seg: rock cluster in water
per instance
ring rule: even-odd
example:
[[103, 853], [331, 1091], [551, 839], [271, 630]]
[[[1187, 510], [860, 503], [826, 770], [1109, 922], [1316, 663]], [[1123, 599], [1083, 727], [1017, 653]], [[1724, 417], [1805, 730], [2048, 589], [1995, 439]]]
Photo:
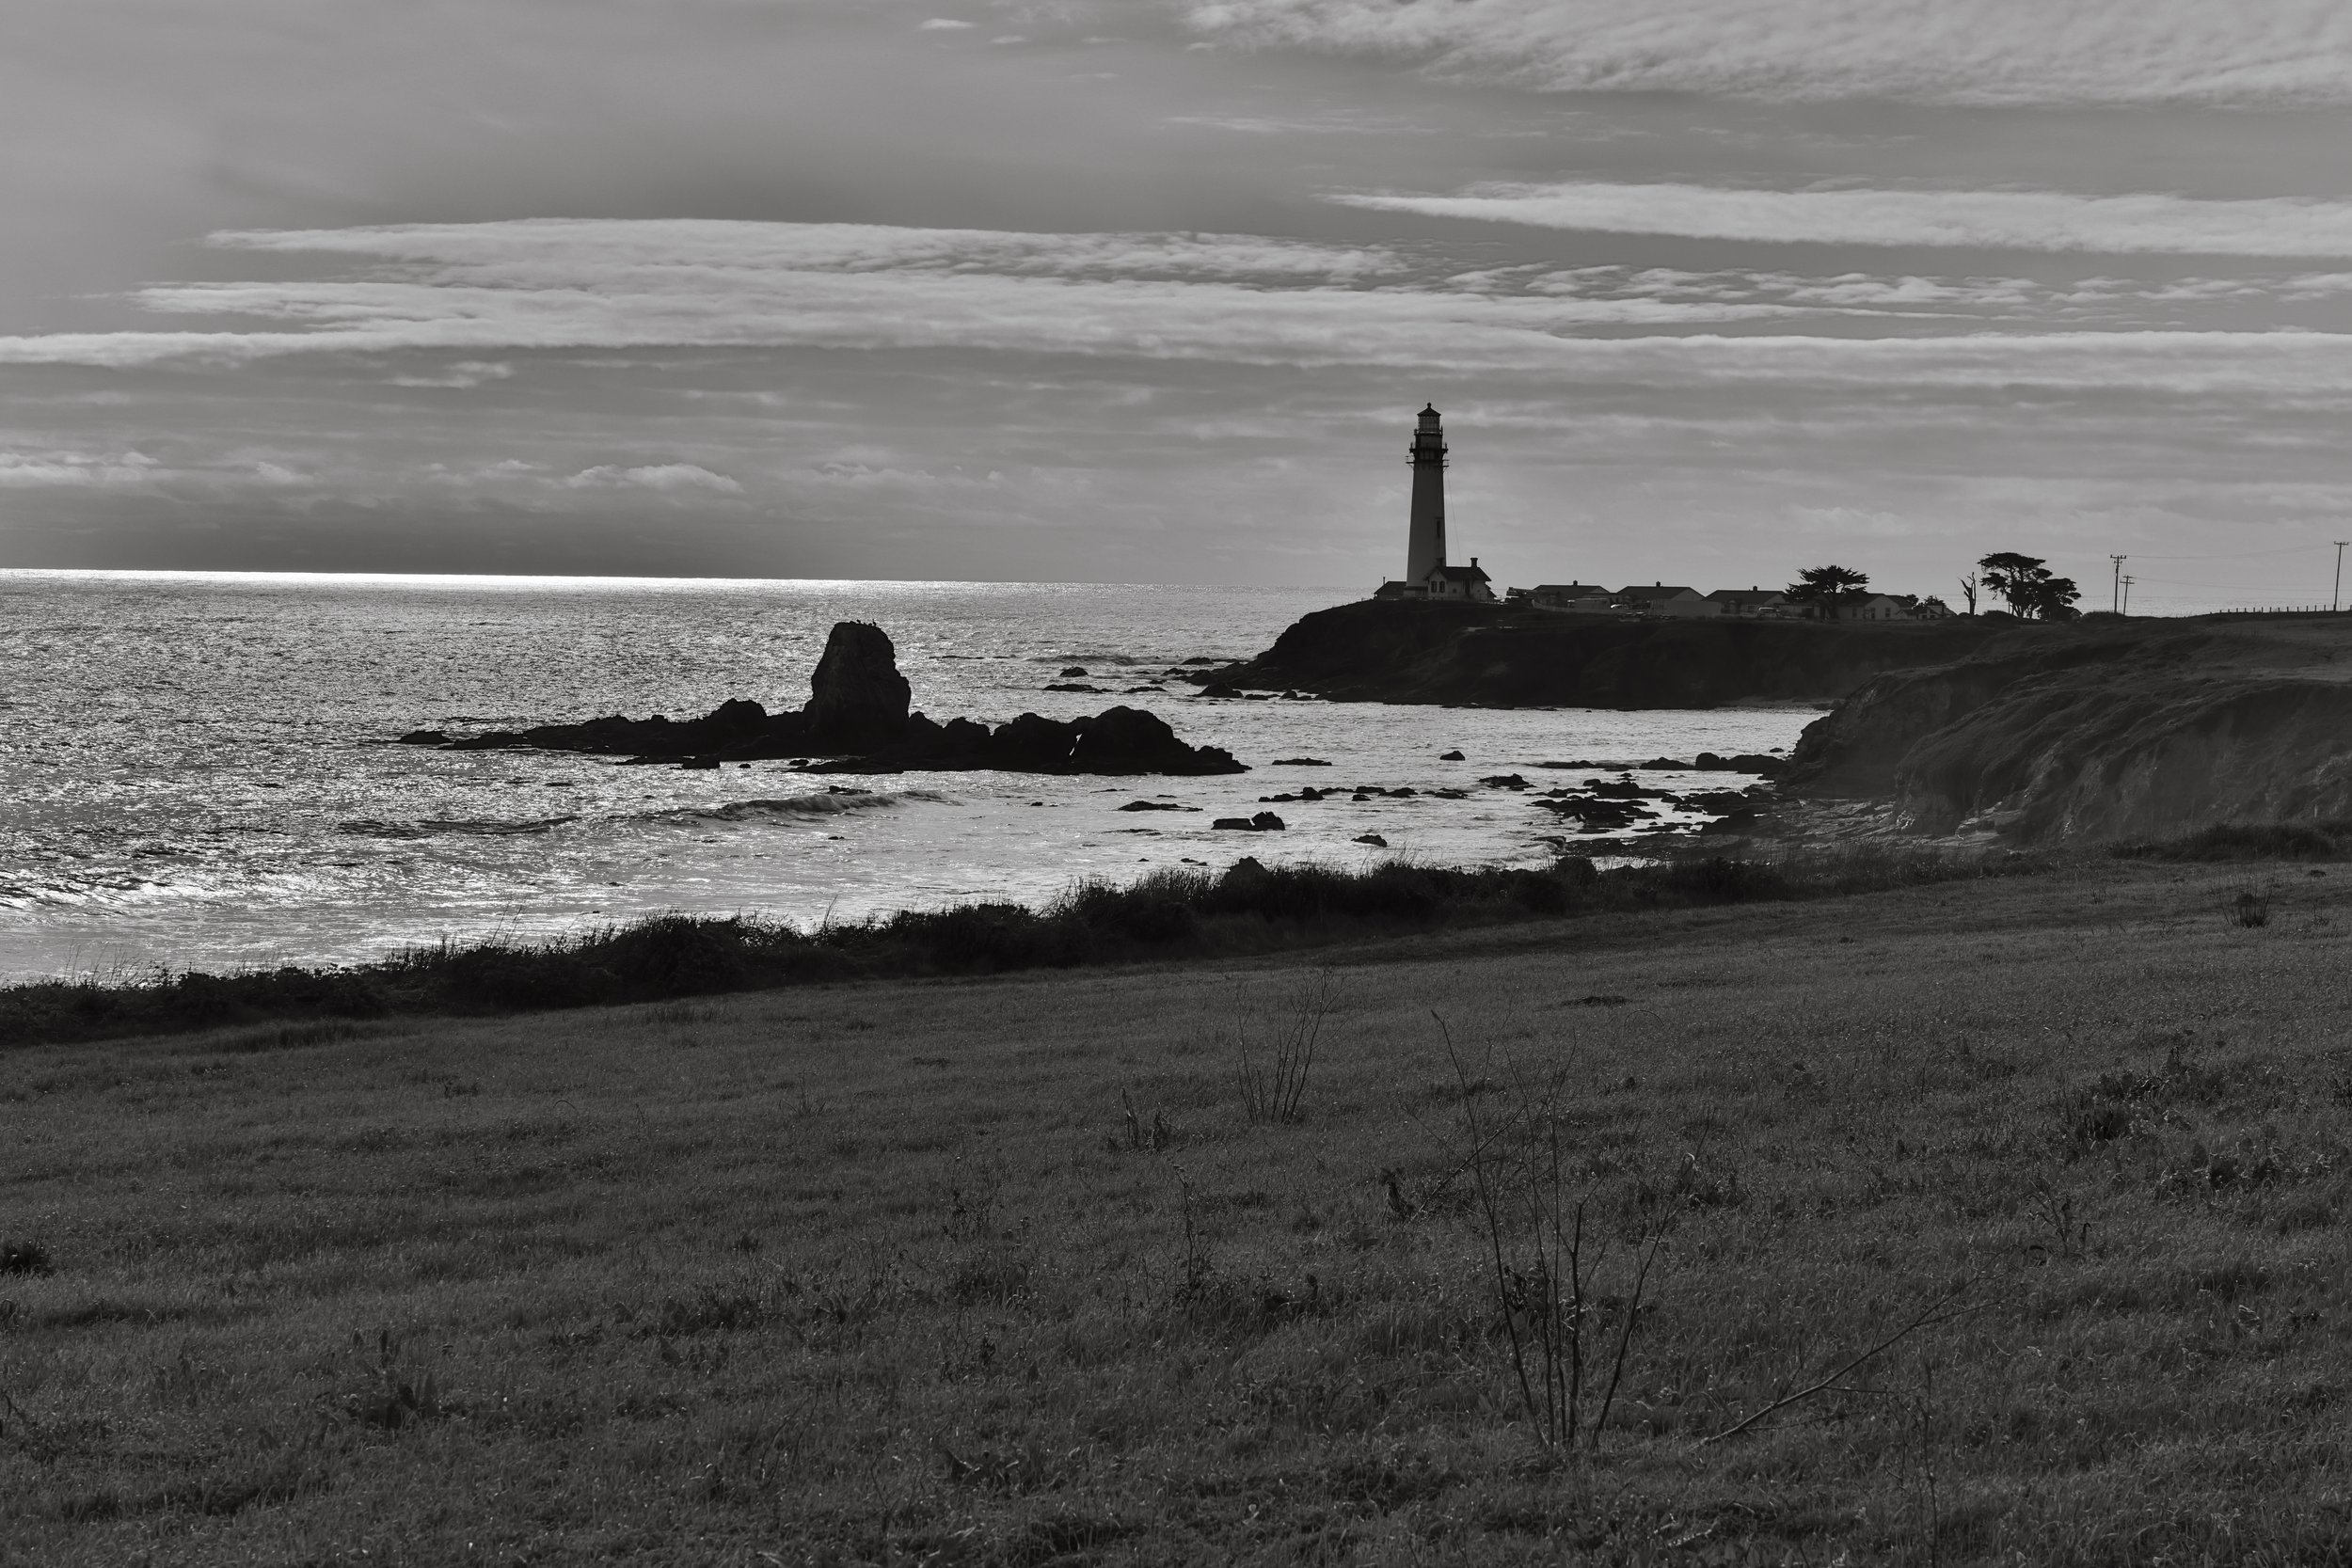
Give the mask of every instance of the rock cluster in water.
[[736, 699], [697, 719], [605, 717], [581, 722], [454, 736], [435, 729], [401, 736], [401, 742], [455, 750], [543, 749], [623, 756], [633, 762], [714, 768], [725, 762], [780, 758], [804, 759], [807, 771], [870, 773], [915, 770], [993, 770], [1063, 774], [1201, 775], [1241, 772], [1247, 768], [1222, 748], [1187, 746], [1162, 720], [1145, 710], [1116, 706], [1090, 717], [1059, 721], [1026, 713], [997, 727], [960, 717], [942, 724], [910, 709], [912, 690], [896, 665], [894, 644], [882, 627], [859, 622], [836, 623], [811, 679], [812, 697], [801, 709], [771, 714], [758, 702]]

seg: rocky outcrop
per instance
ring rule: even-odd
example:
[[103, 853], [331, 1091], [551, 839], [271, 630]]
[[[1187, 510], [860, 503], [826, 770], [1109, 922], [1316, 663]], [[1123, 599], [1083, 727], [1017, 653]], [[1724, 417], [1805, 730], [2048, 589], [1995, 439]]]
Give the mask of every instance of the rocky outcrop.
[[1188, 746], [1160, 719], [1147, 711], [1116, 706], [1095, 716], [1057, 721], [1029, 712], [995, 728], [960, 718], [940, 726], [920, 714], [913, 715], [899, 738], [873, 752], [809, 765], [809, 771], [871, 773], [933, 770], [993, 770], [1056, 774], [1196, 776], [1247, 771], [1246, 768], [1222, 748]]
[[1868, 684], [1836, 712], [1808, 728], [1791, 758], [1790, 784], [1806, 795], [1891, 799], [1898, 828], [1934, 835], [1979, 827], [2022, 843], [2171, 836], [2220, 822], [2352, 817], [2352, 626], [2331, 620], [2143, 622], [2012, 632], [1944, 667], [1891, 673]]
[[1640, 620], [1574, 615], [1515, 607], [1365, 601], [1311, 614], [1287, 628], [1268, 651], [1243, 664], [1200, 673], [1208, 695], [1255, 690], [1299, 690], [1337, 699], [1506, 706], [1707, 707], [1753, 701], [1835, 701], [1888, 670], [1947, 663], [1983, 643], [1996, 629], [1979, 621], [1831, 624], [1717, 618]]
[[1089, 718], [1054, 721], [1030, 713], [995, 727], [959, 717], [943, 725], [910, 710], [911, 687], [896, 667], [895, 648], [884, 631], [867, 623], [836, 623], [811, 679], [811, 698], [800, 710], [771, 714], [758, 702], [734, 699], [698, 719], [606, 717], [581, 722], [454, 736], [438, 730], [419, 730], [399, 737], [404, 742], [453, 750], [541, 749], [625, 756], [631, 761], [707, 768], [739, 759], [808, 758], [811, 772], [866, 772], [983, 769], [1046, 773], [1201, 775], [1245, 771], [1245, 767], [1221, 748], [1187, 746], [1165, 722], [1147, 711], [1119, 706]]
[[859, 751], [883, 746], [898, 738], [907, 728], [911, 705], [911, 688], [895, 663], [895, 647], [883, 629], [871, 624], [845, 622], [834, 625], [811, 679], [812, 696], [801, 714], [807, 726], [806, 751], [817, 752]]

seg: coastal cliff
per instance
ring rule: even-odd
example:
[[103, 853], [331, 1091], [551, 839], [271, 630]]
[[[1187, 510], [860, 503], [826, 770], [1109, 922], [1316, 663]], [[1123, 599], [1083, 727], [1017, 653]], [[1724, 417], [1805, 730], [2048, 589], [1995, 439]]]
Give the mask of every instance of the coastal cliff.
[[1304, 616], [1256, 658], [1202, 675], [1212, 691], [1224, 688], [1309, 691], [1338, 700], [1480, 705], [1705, 708], [1742, 702], [1828, 702], [1843, 697], [1886, 671], [1954, 661], [1996, 635], [1997, 627], [1974, 620], [1824, 625], [1734, 618], [1638, 620], [1576, 615], [1502, 605], [1362, 601]]
[[1898, 828], [1929, 834], [1994, 828], [2016, 843], [2175, 835], [2219, 822], [2352, 818], [2352, 618], [2116, 623], [2010, 631], [1949, 664], [1887, 673], [1807, 729], [1791, 757], [1790, 787], [1807, 796], [1888, 799]]

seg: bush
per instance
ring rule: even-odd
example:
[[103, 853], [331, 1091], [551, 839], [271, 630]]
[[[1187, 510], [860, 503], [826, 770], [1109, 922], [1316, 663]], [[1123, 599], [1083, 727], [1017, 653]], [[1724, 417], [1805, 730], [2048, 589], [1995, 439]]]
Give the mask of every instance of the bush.
[[1155, 873], [1130, 886], [1087, 882], [1041, 911], [995, 902], [829, 926], [813, 934], [753, 919], [662, 915], [633, 925], [536, 944], [490, 942], [421, 949], [364, 969], [292, 969], [228, 975], [164, 974], [124, 985], [52, 982], [0, 988], [0, 1046], [346, 1017], [555, 1009], [860, 977], [1005, 972], [1182, 953], [1249, 953], [1447, 924], [1474, 925], [1567, 915], [1834, 895], [1970, 877], [2031, 873], [2044, 863], [2023, 855], [1979, 862], [1927, 852], [1873, 851], [1763, 863], [1718, 857], [1599, 870], [1585, 857], [1565, 857], [1549, 869], [1436, 867], [1391, 861], [1360, 873], [1311, 864], [1271, 867], [1246, 857], [1220, 876], [1190, 870]]
[[1081, 961], [1071, 922], [1050, 922], [1020, 905], [978, 903], [930, 913], [902, 913], [893, 917], [882, 931], [904, 940], [933, 968], [986, 973], [1034, 967], [1062, 967]]
[[610, 975], [593, 969], [572, 951], [548, 948], [515, 948], [486, 945], [451, 951], [437, 959], [412, 960], [433, 963], [450, 998], [463, 1005], [503, 1010], [558, 1009], [612, 999], [614, 991]]
[[665, 915], [622, 929], [596, 944], [597, 955], [630, 995], [650, 999], [731, 990], [744, 979], [746, 961], [744, 923], [735, 920], [702, 920], [681, 915]]
[[2312, 823], [2217, 824], [2175, 839], [2118, 845], [2111, 852], [2116, 858], [2188, 862], [2219, 862], [2248, 860], [2329, 861], [2344, 858], [2344, 841], [2352, 836], [2352, 822], [2334, 820]]
[[55, 1273], [55, 1264], [47, 1251], [39, 1243], [28, 1240], [13, 1240], [0, 1243], [0, 1275], [23, 1275], [44, 1276]]
[[1668, 867], [1667, 883], [1677, 890], [1708, 902], [1735, 902], [1787, 897], [1789, 890], [1786, 877], [1777, 866], [1716, 857], [1695, 862], [1680, 863]]

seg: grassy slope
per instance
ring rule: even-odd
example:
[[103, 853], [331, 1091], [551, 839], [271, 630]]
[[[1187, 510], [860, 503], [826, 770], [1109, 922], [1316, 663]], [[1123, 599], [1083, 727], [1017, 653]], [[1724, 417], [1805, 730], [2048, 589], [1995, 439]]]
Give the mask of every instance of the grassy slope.
[[[0, 1235], [38, 1238], [57, 1272], [0, 1277], [0, 1560], [48, 1562], [445, 1561], [1522, 1560], [1540, 1540], [1604, 1560], [2343, 1561], [2352, 1519], [2343, 1415], [2347, 1362], [2346, 872], [2117, 864], [1835, 900], [1519, 926], [1346, 951], [1302, 1126], [1248, 1122], [1219, 1036], [1240, 1006], [1265, 1028], [1310, 960], [827, 988], [500, 1022], [339, 1023], [17, 1052], [0, 1060]], [[1427, 1009], [1436, 1006], [1486, 1076], [1562, 1074], [1561, 1132], [1574, 1180], [1613, 1230], [1665, 1230], [1659, 1277], [1598, 1457], [1549, 1460], [1518, 1418], [1475, 1216], [1436, 1140], [1459, 1135], [1463, 1102]], [[1946, 1288], [1970, 1278], [1973, 1316], [1926, 1331], [1740, 1438], [1700, 1440], [1859, 1349]], [[2266, 927], [2224, 918], [2248, 881], [2275, 883]], [[1396, 1218], [1377, 1179], [1391, 1165], [1424, 1212]], [[387, 1417], [431, 1372], [425, 1415]], [[1622, 1243], [1601, 1285], [1622, 1298]]]

